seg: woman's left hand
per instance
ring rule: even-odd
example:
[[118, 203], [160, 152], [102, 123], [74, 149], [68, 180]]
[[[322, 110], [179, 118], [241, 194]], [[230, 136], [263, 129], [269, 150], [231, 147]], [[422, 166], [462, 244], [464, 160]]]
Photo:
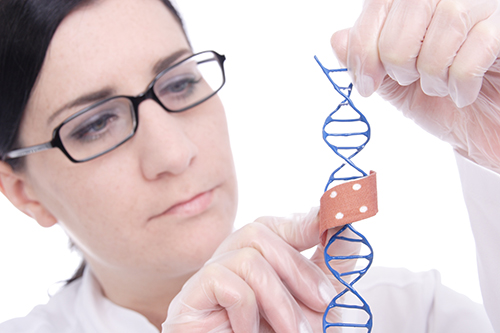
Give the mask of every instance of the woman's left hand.
[[351, 72], [354, 83], [361, 95], [368, 96], [376, 91], [424, 129], [449, 143], [460, 153], [477, 163], [500, 173], [500, 59], [500, 5], [498, 0], [366, 0], [361, 14], [353, 28], [336, 32], [331, 39], [332, 46], [338, 58]]

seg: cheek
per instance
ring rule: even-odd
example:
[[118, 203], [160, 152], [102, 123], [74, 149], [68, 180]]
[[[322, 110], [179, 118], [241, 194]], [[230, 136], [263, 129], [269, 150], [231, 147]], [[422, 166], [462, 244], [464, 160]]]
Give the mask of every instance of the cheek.
[[[117, 239], [130, 237], [133, 221], [140, 221], [139, 217], [141, 213], [140, 207], [135, 207], [136, 200], [132, 186], [130, 182], [131, 178], [120, 165], [105, 165], [98, 162], [85, 165], [68, 165], [61, 163], [66, 167], [56, 168], [37, 177], [43, 180], [39, 188], [44, 192], [39, 195], [43, 204], [61, 223], [77, 244], [85, 250], [92, 248], [113, 247]], [[103, 238], [108, 238], [103, 242]]]
[[236, 175], [229, 137], [225, 113], [220, 101], [217, 97], [214, 104], [219, 107], [215, 109], [213, 117], [206, 121], [206, 135], [200, 137], [201, 143], [200, 154], [206, 154], [206, 168], [212, 170], [218, 177], [224, 181], [225, 201], [223, 204], [226, 212], [232, 216], [232, 222], [236, 214], [237, 203], [238, 199]]
[[196, 143], [199, 149], [201, 157], [203, 158], [205, 163], [223, 168], [225, 172], [230, 172], [234, 176], [234, 166], [227, 125], [224, 109], [220, 100], [217, 95], [208, 101], [206, 107], [203, 103], [204, 109], [197, 112], [193, 112], [193, 121], [196, 125], [191, 131], [190, 135]]
[[54, 216], [79, 248], [85, 253], [94, 253], [111, 258], [111, 254], [120, 256], [126, 247], [122, 245], [135, 236], [133, 232], [134, 223], [140, 221], [141, 207], [134, 207], [134, 191], [130, 182], [131, 178], [130, 172], [117, 163], [111, 164], [115, 159], [102, 159], [80, 164], [71, 163], [57, 148], [30, 157], [27, 168], [30, 172], [31, 181], [37, 200]]

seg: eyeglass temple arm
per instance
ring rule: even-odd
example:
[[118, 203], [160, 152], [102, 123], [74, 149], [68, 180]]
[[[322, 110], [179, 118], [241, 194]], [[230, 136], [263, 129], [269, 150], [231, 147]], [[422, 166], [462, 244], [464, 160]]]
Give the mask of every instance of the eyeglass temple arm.
[[14, 159], [18, 158], [23, 157], [30, 154], [39, 152], [53, 148], [53, 146], [51, 142], [47, 142], [47, 143], [37, 145], [29, 147], [14, 150], [9, 152], [3, 156], [2, 155], [2, 160], [4, 161], [10, 159]]

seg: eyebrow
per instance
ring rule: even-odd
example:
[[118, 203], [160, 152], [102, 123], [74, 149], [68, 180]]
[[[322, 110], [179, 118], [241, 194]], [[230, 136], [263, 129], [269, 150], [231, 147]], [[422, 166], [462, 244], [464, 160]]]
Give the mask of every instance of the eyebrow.
[[79, 97], [72, 101], [66, 104], [51, 115], [48, 119], [47, 123], [49, 126], [51, 122], [63, 112], [68, 109], [98, 101], [110, 97], [114, 94], [114, 90], [108, 87], [98, 91], [92, 92]]
[[[48, 119], [47, 124], [49, 125], [65, 110], [99, 101], [110, 97], [115, 94], [115, 90], [109, 87], [105, 87], [105, 88], [83, 95], [64, 105], [52, 114]], [[155, 77], [158, 74], [169, 67], [182, 56], [188, 54], [193, 53], [187, 49], [181, 49], [168, 56], [163, 58], [156, 62], [152, 68], [152, 72]]]
[[175, 62], [182, 56], [193, 53], [190, 50], [186, 49], [181, 49], [170, 55], [161, 59], [158, 61], [156, 63], [153, 67], [152, 71], [155, 76], [172, 65]]

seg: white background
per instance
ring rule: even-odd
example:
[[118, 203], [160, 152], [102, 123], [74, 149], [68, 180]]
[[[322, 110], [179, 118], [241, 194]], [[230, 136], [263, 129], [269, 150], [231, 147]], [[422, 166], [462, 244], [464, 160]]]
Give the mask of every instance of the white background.
[[[239, 182], [240, 204], [236, 225], [240, 227], [262, 215], [287, 215], [294, 212], [305, 212], [318, 204], [326, 181], [339, 162], [322, 140], [321, 130], [324, 120], [336, 105], [335, 92], [314, 60], [316, 54], [327, 67], [338, 67], [329, 44], [330, 35], [335, 31], [353, 25], [361, 6], [362, 0], [311, 0], [307, 1], [263, 0], [242, 1], [220, 0], [177, 0], [195, 50], [213, 49], [226, 55], [227, 84], [220, 93], [226, 107]], [[453, 155], [451, 148], [423, 132], [377, 96], [364, 99], [354, 93], [353, 101], [364, 112], [372, 127], [372, 140], [354, 160], [362, 169], [378, 171], [379, 201], [379, 214], [371, 219], [356, 223], [356, 227], [370, 240], [375, 252], [374, 265], [405, 267], [414, 271], [436, 269], [441, 271], [443, 283], [481, 302], [477, 279], [474, 248]], [[69, 278], [80, 259], [67, 248], [68, 239], [58, 226], [46, 230], [15, 210], [5, 198], [0, 196], [0, 322], [16, 316], [24, 316], [34, 305], [48, 301], [48, 294], [57, 290], [57, 282]]]

